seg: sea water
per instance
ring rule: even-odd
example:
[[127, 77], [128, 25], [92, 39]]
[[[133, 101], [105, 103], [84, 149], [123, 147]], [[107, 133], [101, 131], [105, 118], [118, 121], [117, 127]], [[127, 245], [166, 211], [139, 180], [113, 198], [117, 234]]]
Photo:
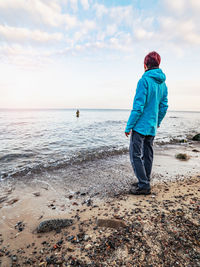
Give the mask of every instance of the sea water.
[[[70, 109], [17, 110], [10, 110], [0, 109], [0, 178], [3, 179], [10, 177], [22, 176], [31, 173], [65, 167], [85, 161], [95, 160], [108, 157], [112, 155], [127, 153], [129, 145], [129, 138], [125, 137], [124, 131], [130, 112], [129, 110], [84, 109], [80, 109], [80, 117], [76, 118], [76, 110]], [[155, 139], [156, 144], [163, 144], [178, 141], [185, 138], [189, 135], [193, 135], [200, 132], [200, 112], [179, 112], [169, 111], [163, 121]]]

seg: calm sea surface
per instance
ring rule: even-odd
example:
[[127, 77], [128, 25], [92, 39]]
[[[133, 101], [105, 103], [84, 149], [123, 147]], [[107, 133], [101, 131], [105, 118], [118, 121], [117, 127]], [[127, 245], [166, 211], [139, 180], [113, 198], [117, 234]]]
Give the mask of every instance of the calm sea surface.
[[[76, 110], [62, 109], [64, 110], [0, 110], [0, 179], [11, 176], [24, 175], [28, 173], [68, 166], [70, 164], [78, 163], [84, 161], [106, 157], [110, 155], [126, 153], [128, 151], [129, 139], [125, 137], [124, 132], [125, 127], [130, 111], [124, 110], [80, 110], [80, 118], [75, 117]], [[155, 141], [158, 143], [167, 143], [172, 142], [177, 139], [183, 139], [188, 135], [200, 132], [200, 112], [168, 112], [159, 130]]]

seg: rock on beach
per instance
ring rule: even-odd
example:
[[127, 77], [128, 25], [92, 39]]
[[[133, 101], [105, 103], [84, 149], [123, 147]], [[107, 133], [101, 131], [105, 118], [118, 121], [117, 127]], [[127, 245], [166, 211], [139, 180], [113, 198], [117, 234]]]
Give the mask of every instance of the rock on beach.
[[176, 155], [176, 158], [180, 160], [185, 160], [185, 161], [190, 159], [190, 156], [184, 153], [180, 153]]
[[98, 227], [113, 228], [117, 229], [122, 227], [125, 228], [126, 226], [125, 222], [121, 220], [111, 219], [98, 219], [97, 221], [97, 225]]
[[191, 139], [194, 141], [200, 141], [200, 133], [198, 134], [197, 134]]
[[73, 224], [73, 220], [71, 219], [49, 219], [51, 220], [46, 220], [41, 222], [37, 228], [36, 231], [38, 233], [42, 233], [49, 232], [55, 230], [59, 230], [66, 227], [71, 226]]

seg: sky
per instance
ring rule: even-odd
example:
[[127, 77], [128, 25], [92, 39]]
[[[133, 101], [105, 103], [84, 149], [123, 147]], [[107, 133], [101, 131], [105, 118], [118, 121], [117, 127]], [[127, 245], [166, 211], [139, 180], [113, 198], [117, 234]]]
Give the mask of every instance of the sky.
[[0, 108], [111, 108], [131, 109], [137, 83], [144, 71], [143, 62], [145, 55], [152, 51], [157, 51], [161, 56], [161, 68], [167, 77], [166, 83], [169, 91], [169, 110], [183, 110], [200, 111], [200, 0], [194, 0], [89, 0], [0, 0]]

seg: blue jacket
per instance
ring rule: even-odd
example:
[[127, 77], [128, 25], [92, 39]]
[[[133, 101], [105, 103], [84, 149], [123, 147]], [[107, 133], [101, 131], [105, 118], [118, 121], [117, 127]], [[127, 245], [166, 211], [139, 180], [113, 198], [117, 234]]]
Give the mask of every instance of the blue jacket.
[[167, 97], [168, 93], [167, 87], [165, 83], [166, 77], [160, 68], [155, 69], [147, 70], [139, 81], [137, 85], [136, 93], [134, 98], [133, 107], [126, 127], [125, 132], [130, 132], [131, 129], [143, 135], [150, 135], [155, 136], [156, 134], [157, 128], [161, 123], [167, 111], [168, 107], [168, 101]]

